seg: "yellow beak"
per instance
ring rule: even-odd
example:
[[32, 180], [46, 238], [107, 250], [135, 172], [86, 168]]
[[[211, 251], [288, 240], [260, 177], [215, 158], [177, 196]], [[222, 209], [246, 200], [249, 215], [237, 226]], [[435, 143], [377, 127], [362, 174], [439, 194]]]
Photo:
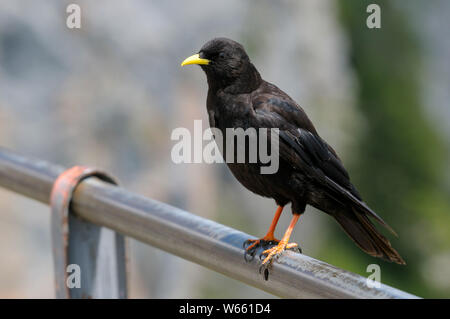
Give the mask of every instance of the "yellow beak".
[[181, 66], [183, 66], [193, 64], [204, 65], [208, 65], [210, 62], [210, 60], [200, 58], [199, 54], [195, 54], [185, 59], [181, 64]]

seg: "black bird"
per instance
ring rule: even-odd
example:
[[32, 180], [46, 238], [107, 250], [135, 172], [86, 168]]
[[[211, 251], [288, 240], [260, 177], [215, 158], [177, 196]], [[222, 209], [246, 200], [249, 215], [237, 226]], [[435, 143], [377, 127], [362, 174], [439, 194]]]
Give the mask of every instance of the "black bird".
[[[198, 53], [184, 60], [181, 65], [198, 64], [206, 74], [209, 88], [207, 98], [207, 108], [210, 126], [219, 129], [226, 135], [226, 128], [241, 128], [245, 130], [249, 128], [279, 128], [279, 170], [273, 174], [261, 174], [261, 163], [226, 163], [234, 176], [248, 189], [256, 194], [274, 199], [278, 207], [267, 234], [261, 239], [247, 241], [247, 252], [254, 253], [257, 247], [277, 242], [277, 245], [264, 251], [263, 265], [270, 265], [273, 259], [285, 250], [298, 246], [288, 242], [292, 231], [301, 214], [305, 211], [306, 205], [310, 205], [334, 217], [351, 239], [364, 251], [370, 255], [400, 264], [406, 263], [391, 245], [388, 239], [377, 230], [370, 219], [372, 218], [395, 234], [393, 230], [373, 211], [367, 205], [351, 182], [349, 176], [337, 154], [320, 136], [302, 108], [284, 92], [274, 85], [263, 80], [255, 67], [251, 62], [242, 45], [228, 38], [215, 38], [204, 45]], [[292, 221], [281, 240], [274, 239], [274, 231], [283, 208], [288, 202], [292, 203]]]

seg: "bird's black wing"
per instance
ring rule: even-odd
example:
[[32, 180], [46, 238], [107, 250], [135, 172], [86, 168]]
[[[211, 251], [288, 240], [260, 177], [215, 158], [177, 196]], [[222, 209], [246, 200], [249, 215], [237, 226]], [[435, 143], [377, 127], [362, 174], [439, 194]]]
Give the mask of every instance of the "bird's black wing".
[[279, 156], [293, 167], [297, 169], [314, 181], [323, 186], [330, 196], [344, 205], [349, 202], [356, 206], [366, 214], [372, 217], [389, 230], [395, 234], [392, 228], [363, 202], [355, 187], [351, 184], [349, 176], [342, 163], [332, 148], [318, 135], [309, 119], [301, 108], [293, 101], [281, 96], [277, 97], [272, 97], [260, 101], [255, 108], [255, 116], [258, 123], [259, 127], [264, 127], [279, 128]]
[[289, 147], [296, 151], [303, 161], [308, 164], [311, 168], [317, 168], [337, 184], [351, 192], [356, 198], [362, 199], [350, 182], [349, 176], [336, 153], [317, 133], [313, 125], [302, 108], [289, 98], [284, 96], [262, 95], [254, 105], [256, 115], [259, 126], [272, 127], [276, 127], [280, 129], [280, 136]]

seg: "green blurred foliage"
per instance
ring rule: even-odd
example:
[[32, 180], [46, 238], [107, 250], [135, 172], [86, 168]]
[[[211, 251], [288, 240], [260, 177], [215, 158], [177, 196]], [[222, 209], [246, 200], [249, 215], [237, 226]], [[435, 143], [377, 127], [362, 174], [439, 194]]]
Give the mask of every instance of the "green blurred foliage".
[[335, 226], [330, 238], [333, 242], [332, 247], [325, 247], [321, 253], [322, 257], [338, 266], [367, 276], [366, 270], [360, 266], [375, 263], [380, 264], [382, 282], [423, 297], [448, 297], [448, 292], [433, 286], [428, 277], [426, 266], [429, 259], [450, 249], [450, 193], [444, 182], [444, 172], [446, 153], [445, 145], [427, 115], [422, 104], [420, 84], [422, 56], [420, 44], [411, 27], [412, 20], [399, 6], [387, 1], [376, 1], [381, 6], [381, 29], [368, 29], [365, 22], [369, 15], [366, 11], [367, 6], [375, 1], [353, 1], [343, 0], [339, 2], [340, 18], [349, 38], [350, 62], [354, 69], [358, 84], [358, 108], [365, 118], [364, 129], [359, 134], [359, 144], [352, 164], [349, 168], [353, 183], [357, 186], [366, 202], [388, 222], [399, 233], [399, 239], [389, 235], [393, 245], [407, 261], [406, 267], [392, 264], [364, 255]]

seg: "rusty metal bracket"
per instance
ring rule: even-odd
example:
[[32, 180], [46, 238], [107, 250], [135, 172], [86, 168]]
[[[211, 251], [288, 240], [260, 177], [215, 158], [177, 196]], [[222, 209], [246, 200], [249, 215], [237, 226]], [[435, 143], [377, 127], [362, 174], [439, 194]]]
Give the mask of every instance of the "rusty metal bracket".
[[53, 184], [50, 198], [52, 237], [56, 293], [56, 298], [127, 298], [125, 239], [123, 236], [109, 229], [91, 223], [78, 217], [71, 212], [71, 203], [73, 195], [78, 185], [88, 178], [94, 177], [111, 184], [117, 185], [116, 180], [107, 174], [97, 169], [81, 166], [75, 166], [61, 173]]

